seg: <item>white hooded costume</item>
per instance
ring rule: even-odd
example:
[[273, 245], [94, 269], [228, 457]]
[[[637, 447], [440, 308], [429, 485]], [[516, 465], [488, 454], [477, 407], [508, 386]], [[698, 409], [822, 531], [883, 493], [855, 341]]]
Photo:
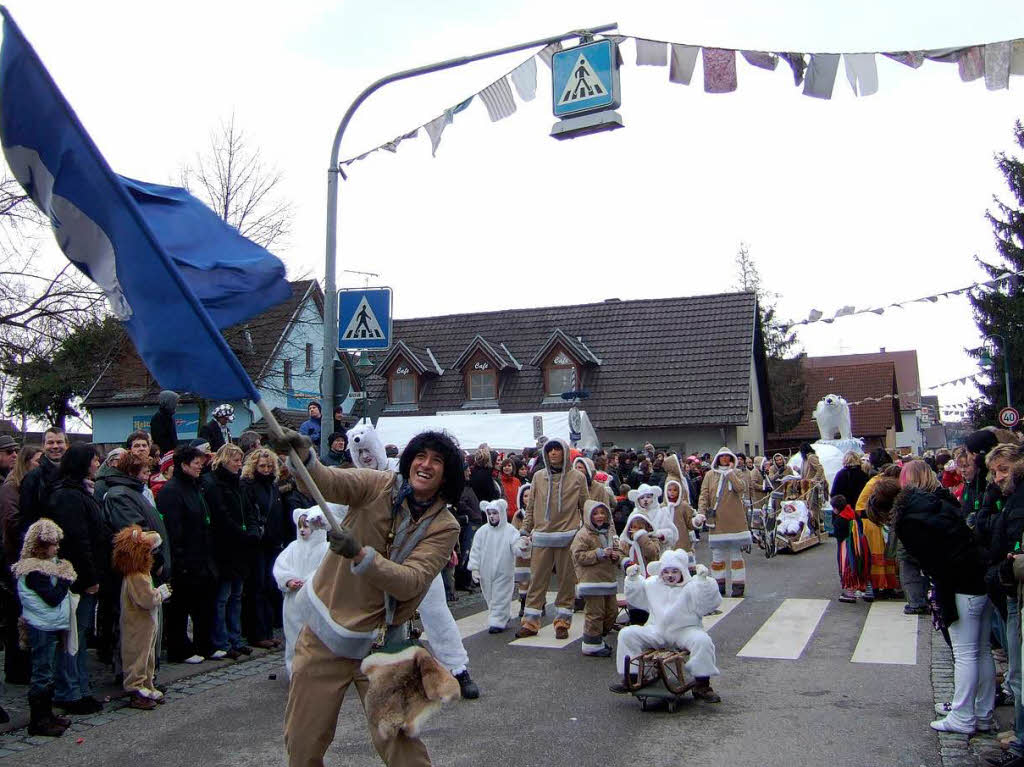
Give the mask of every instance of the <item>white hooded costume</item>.
[[[620, 630], [616, 652], [617, 668], [620, 674], [624, 673], [626, 657], [635, 658], [648, 649], [687, 649], [691, 656], [685, 668], [695, 677], [702, 678], [718, 675], [714, 644], [702, 625], [703, 617], [718, 608], [722, 601], [716, 582], [707, 576], [706, 567], [698, 566], [698, 574], [691, 577], [688, 570], [689, 557], [685, 550], [677, 549], [666, 552], [659, 561], [651, 563], [648, 569], [651, 574], [645, 579], [635, 572], [627, 575], [625, 582], [625, 594], [629, 603], [647, 611], [650, 617], [644, 626], [632, 625]], [[681, 580], [673, 585], [668, 583], [661, 577], [661, 570], [672, 566], [681, 572]]]
[[[468, 657], [457, 624], [448, 607], [442, 578], [439, 573], [431, 583], [417, 610], [432, 651], [437, 660], [455, 676], [467, 669]], [[355, 468], [367, 468], [382, 471], [392, 470], [382, 441], [372, 425], [359, 423], [347, 432], [349, 452]]]
[[519, 550], [520, 533], [507, 521], [507, 501], [500, 499], [495, 501], [479, 503], [481, 510], [486, 515], [488, 522], [477, 530], [473, 539], [468, 563], [474, 582], [479, 581], [482, 593], [489, 608], [489, 628], [505, 629], [508, 625], [514, 592], [515, 557]]
[[676, 548], [679, 538], [679, 532], [675, 524], [673, 509], [666, 505], [660, 505], [662, 492], [660, 487], [645, 484], [641, 484], [636, 490], [630, 490], [628, 494], [630, 500], [649, 517], [654, 528], [654, 535], [658, 539], [660, 551], [665, 551]]
[[792, 501], [784, 501], [777, 519], [777, 531], [785, 535], [797, 535], [808, 530], [809, 520], [809, 512], [804, 501], [796, 500]]
[[[286, 644], [285, 649], [285, 663], [287, 672], [290, 678], [295, 641], [303, 626], [299, 609], [294, 605], [298, 591], [289, 589], [286, 583], [295, 580], [306, 582], [312, 578], [328, 550], [325, 519], [322, 511], [317, 507], [293, 510], [293, 518], [297, 531], [297, 537], [278, 556], [273, 566], [272, 574], [283, 595], [283, 624]], [[304, 539], [299, 532], [300, 520], [304, 515], [311, 530], [309, 537]], [[343, 516], [344, 508], [337, 504], [328, 504], [337, 517]], [[315, 525], [319, 519], [320, 525]]]

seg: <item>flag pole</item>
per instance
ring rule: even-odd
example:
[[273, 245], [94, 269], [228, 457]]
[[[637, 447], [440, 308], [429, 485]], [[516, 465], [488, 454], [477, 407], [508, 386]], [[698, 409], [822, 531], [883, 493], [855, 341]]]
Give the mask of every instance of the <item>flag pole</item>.
[[[294, 448], [289, 447], [289, 455], [294, 471], [310, 491], [314, 499], [324, 514], [331, 532], [341, 532], [341, 525], [328, 506], [319, 488], [313, 480], [301, 458], [297, 454]], [[261, 397], [256, 403], [274, 438], [283, 439], [284, 435], [283, 430], [272, 411]]]

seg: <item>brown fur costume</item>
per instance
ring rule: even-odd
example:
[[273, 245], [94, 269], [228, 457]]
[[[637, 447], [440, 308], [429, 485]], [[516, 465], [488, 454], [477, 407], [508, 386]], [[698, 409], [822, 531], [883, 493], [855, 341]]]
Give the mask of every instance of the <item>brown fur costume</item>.
[[460, 696], [459, 682], [423, 647], [411, 646], [397, 653], [375, 653], [362, 660], [361, 671], [370, 679], [364, 702], [365, 711], [371, 728], [375, 728], [382, 739], [394, 738], [402, 730], [408, 737], [416, 737], [426, 719], [439, 709], [442, 702], [449, 702]]
[[122, 529], [114, 538], [113, 566], [123, 577], [121, 593], [120, 622], [122, 662], [124, 673], [124, 689], [129, 692], [154, 689], [157, 632], [159, 619], [158, 609], [163, 597], [152, 585], [151, 571], [153, 560], [152, 550], [161, 543], [158, 533], [144, 531], [138, 524]]
[[[47, 559], [46, 549], [51, 545], [59, 544], [63, 537], [63, 531], [56, 523], [47, 518], [41, 518], [31, 525], [26, 532], [19, 559], [20, 560], [11, 567], [15, 580], [32, 572], [38, 572], [46, 575], [55, 576], [71, 583], [77, 579], [77, 574], [69, 561]], [[23, 617], [18, 617], [18, 643], [22, 650], [29, 650], [28, 625]]]

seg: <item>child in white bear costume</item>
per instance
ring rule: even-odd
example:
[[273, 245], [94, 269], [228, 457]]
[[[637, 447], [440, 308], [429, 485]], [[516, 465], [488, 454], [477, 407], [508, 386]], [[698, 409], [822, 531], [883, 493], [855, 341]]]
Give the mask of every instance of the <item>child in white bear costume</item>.
[[486, 516], [488, 524], [481, 526], [475, 533], [471, 547], [468, 565], [474, 583], [480, 583], [482, 593], [489, 609], [489, 633], [499, 633], [507, 628], [515, 590], [514, 585], [515, 558], [520, 549], [521, 538], [518, 532], [507, 520], [507, 502], [503, 499], [490, 502], [481, 502], [480, 507]]
[[[696, 678], [694, 696], [711, 702], [719, 701], [710, 684], [710, 677], [718, 675], [714, 643], [703, 628], [702, 618], [720, 606], [722, 599], [715, 580], [707, 577], [707, 567], [698, 564], [694, 577], [689, 576], [689, 556], [685, 550], [675, 549], [664, 553], [659, 561], [650, 564], [648, 578], [642, 578], [636, 565], [629, 567], [625, 581], [625, 594], [628, 602], [650, 612], [649, 621], [643, 626], [630, 625], [619, 633], [616, 655], [617, 669], [620, 675], [625, 673], [626, 657], [635, 658], [648, 649], [687, 649], [691, 655], [685, 669]], [[627, 692], [625, 685], [619, 683], [611, 686], [612, 692]]]
[[[273, 576], [279, 588], [283, 593], [283, 625], [285, 637], [285, 660], [286, 670], [290, 678], [295, 641], [303, 625], [295, 600], [299, 591], [315, 573], [328, 549], [326, 534], [327, 522], [319, 507], [293, 510], [293, 518], [297, 531], [297, 538], [288, 545], [277, 558], [273, 566]], [[328, 504], [336, 518], [342, 518], [347, 508], [338, 504]]]
[[801, 501], [785, 501], [782, 505], [778, 518], [778, 523], [777, 531], [785, 535], [799, 535], [807, 530], [809, 522], [809, 513], [805, 503]]
[[642, 484], [635, 490], [630, 490], [628, 495], [631, 502], [649, 518], [654, 529], [653, 535], [658, 541], [660, 550], [664, 551], [675, 548], [679, 538], [679, 533], [673, 519], [673, 510], [660, 504], [661, 487]]

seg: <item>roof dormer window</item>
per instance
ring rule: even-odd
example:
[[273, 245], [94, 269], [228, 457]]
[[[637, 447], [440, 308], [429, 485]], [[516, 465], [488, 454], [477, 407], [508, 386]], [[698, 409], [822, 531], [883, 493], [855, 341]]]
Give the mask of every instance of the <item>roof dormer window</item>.
[[394, 405], [413, 404], [417, 403], [418, 377], [406, 362], [399, 361], [392, 370], [388, 378], [389, 403]]

